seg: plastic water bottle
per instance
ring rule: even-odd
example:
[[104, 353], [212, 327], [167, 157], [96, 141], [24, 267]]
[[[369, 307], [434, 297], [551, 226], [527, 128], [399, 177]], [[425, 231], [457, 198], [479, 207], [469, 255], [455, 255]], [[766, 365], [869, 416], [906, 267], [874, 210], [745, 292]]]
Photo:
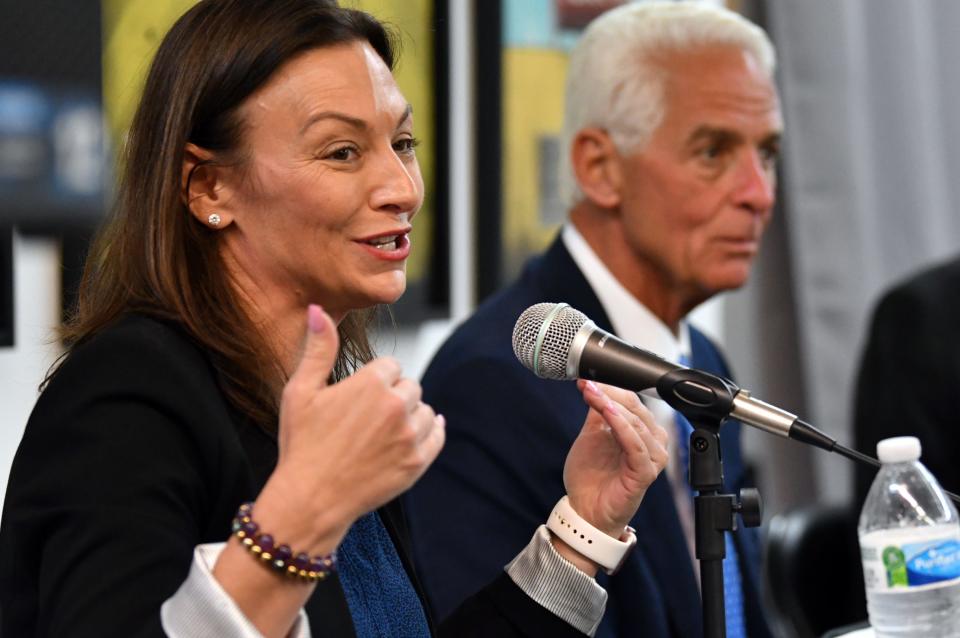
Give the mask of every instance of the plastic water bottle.
[[861, 513], [858, 528], [870, 622], [877, 637], [960, 637], [960, 528], [957, 511], [928, 470], [919, 461], [921, 450], [919, 439], [912, 437], [898, 437], [879, 442], [877, 452], [882, 465], [872, 485]]

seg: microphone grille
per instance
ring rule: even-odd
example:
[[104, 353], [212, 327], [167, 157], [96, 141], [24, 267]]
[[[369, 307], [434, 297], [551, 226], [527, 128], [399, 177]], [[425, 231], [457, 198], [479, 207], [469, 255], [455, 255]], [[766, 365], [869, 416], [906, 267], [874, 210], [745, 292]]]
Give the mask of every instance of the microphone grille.
[[522, 364], [541, 378], [560, 380], [574, 378], [567, 375], [567, 361], [573, 340], [588, 319], [584, 314], [566, 304], [548, 303], [538, 303], [527, 308], [519, 317], [514, 328], [512, 342], [515, 355]]

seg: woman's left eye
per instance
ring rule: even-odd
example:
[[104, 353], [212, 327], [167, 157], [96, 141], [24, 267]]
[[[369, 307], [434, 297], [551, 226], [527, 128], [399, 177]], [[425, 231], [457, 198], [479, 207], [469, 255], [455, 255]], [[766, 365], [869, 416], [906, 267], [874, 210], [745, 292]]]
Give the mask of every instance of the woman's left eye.
[[404, 138], [396, 141], [393, 145], [394, 150], [401, 153], [413, 153], [415, 149], [420, 143], [418, 139], [410, 137], [412, 138]]
[[348, 161], [356, 158], [358, 154], [356, 149], [352, 147], [346, 146], [331, 150], [325, 157], [326, 159], [330, 159], [338, 161]]

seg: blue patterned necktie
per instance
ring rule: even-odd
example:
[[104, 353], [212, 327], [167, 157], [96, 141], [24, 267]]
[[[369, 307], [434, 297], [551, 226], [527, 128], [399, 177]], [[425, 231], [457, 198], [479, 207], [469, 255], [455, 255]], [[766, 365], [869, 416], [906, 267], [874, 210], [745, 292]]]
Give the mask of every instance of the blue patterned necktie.
[[[731, 532], [725, 532], [725, 557], [722, 563], [724, 582], [724, 597], [726, 617], [726, 638], [747, 638], [744, 617], [744, 606], [741, 575], [738, 562], [738, 556]], [[689, 448], [690, 436], [693, 431], [693, 427], [686, 417], [679, 412], [675, 412], [675, 420], [677, 431], [677, 445], [682, 474], [692, 497], [694, 493], [689, 484], [689, 463], [690, 453]], [[682, 354], [678, 360], [681, 365], [690, 366], [690, 359]]]

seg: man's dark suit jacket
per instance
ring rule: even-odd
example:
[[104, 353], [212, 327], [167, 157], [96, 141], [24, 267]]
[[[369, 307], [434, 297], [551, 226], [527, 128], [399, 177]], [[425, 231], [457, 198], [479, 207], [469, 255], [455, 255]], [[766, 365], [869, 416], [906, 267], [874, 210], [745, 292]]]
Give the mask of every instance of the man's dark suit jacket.
[[[880, 440], [894, 436], [913, 435], [920, 439], [922, 446], [922, 461], [946, 490], [960, 491], [960, 417], [954, 400], [960, 392], [960, 258], [917, 274], [884, 294], [875, 311], [867, 343], [860, 366], [855, 407], [855, 444], [857, 449], [873, 455]], [[859, 511], [877, 471], [857, 464], [855, 471], [855, 508]]]
[[[588, 412], [574, 383], [538, 379], [515, 359], [511, 343], [512, 328], [522, 311], [536, 302], [565, 302], [586, 314], [602, 329], [613, 330], [602, 306], [559, 238], [544, 255], [530, 262], [519, 280], [486, 303], [442, 347], [423, 378], [424, 399], [447, 418], [447, 442], [437, 461], [405, 498], [419, 575], [438, 614], [441, 618], [512, 559], [512, 548], [528, 534], [530, 527], [545, 521], [556, 501], [563, 495], [562, 469], [568, 451]], [[601, 582], [609, 593], [607, 611], [597, 636], [654, 638], [703, 636], [701, 602], [690, 556], [666, 475], [661, 475], [649, 489], [631, 525], [637, 530], [638, 545], [618, 575]], [[744, 579], [745, 609], [751, 638], [770, 635], [761, 610], [758, 589], [759, 548], [754, 532], [741, 530], [735, 534]], [[740, 423], [726, 422], [720, 434], [727, 489], [738, 488], [744, 471], [739, 442]], [[730, 374], [719, 352], [702, 333], [691, 330], [694, 365], [726, 377]]]
[[[131, 316], [76, 349], [41, 396], [30, 419], [13, 464], [0, 527], [0, 614], [3, 636], [162, 636], [159, 608], [186, 578], [196, 544], [226, 541], [237, 505], [255, 498], [278, 461], [276, 439], [238, 415], [227, 403], [205, 353], [177, 327], [141, 316]], [[529, 636], [582, 635], [526, 596], [505, 574], [491, 574], [492, 584], [460, 610], [451, 623], [440, 626], [440, 635]], [[352, 636], [354, 632], [344, 593], [335, 577], [319, 584], [306, 607], [314, 636]], [[379, 510], [405, 568], [423, 601], [413, 570], [404, 515], [397, 500]], [[523, 547], [535, 528], [532, 524], [515, 551]]]

